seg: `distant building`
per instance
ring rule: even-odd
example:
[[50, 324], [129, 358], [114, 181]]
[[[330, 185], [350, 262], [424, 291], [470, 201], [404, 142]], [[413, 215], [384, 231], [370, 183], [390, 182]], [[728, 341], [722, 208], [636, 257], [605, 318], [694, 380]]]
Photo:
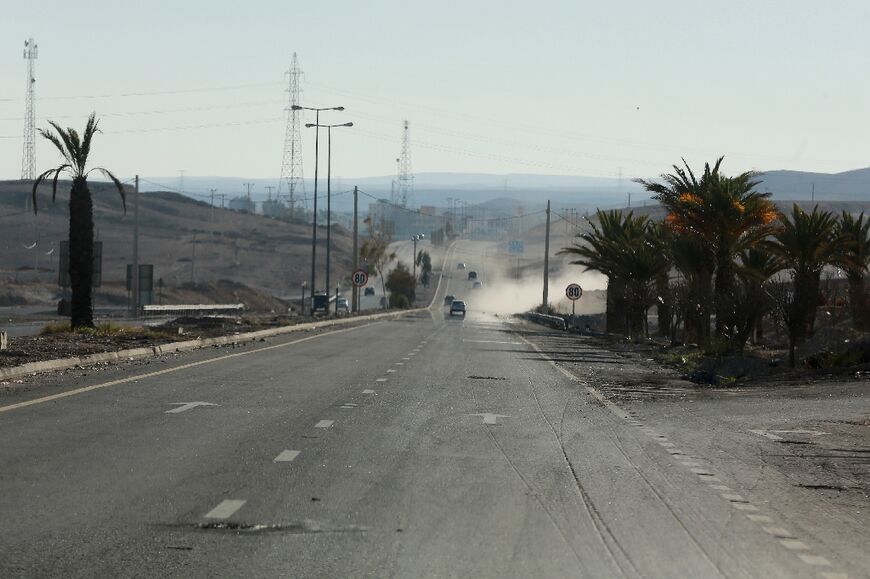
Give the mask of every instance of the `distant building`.
[[276, 199], [268, 199], [262, 202], [262, 212], [264, 216], [279, 219], [286, 218], [289, 214], [289, 209], [284, 203]]
[[235, 197], [229, 201], [229, 209], [234, 211], [251, 213], [255, 213], [255, 202], [248, 197]]

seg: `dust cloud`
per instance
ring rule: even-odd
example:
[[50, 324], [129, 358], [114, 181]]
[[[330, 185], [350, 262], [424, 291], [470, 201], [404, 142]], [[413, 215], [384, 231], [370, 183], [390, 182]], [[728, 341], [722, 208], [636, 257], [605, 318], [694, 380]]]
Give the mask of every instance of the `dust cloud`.
[[[517, 278], [517, 270], [506, 256], [490, 254], [482, 259], [468, 256], [466, 270], [457, 269], [456, 260], [447, 266], [454, 268], [445, 272], [451, 277], [447, 292], [466, 302], [470, 310], [504, 315], [525, 312], [541, 304], [543, 287], [542, 268], [527, 267], [520, 270], [521, 277]], [[607, 278], [595, 272], [583, 272], [580, 266], [564, 264], [560, 269], [556, 260], [549, 281], [549, 302], [560, 312], [571, 313], [571, 302], [565, 297], [565, 288], [572, 283], [579, 283], [584, 290], [583, 297], [576, 304], [577, 315], [604, 312], [604, 294]], [[474, 289], [474, 280], [467, 280], [469, 271], [476, 271], [482, 287]], [[555, 268], [559, 268], [559, 273], [552, 273]]]

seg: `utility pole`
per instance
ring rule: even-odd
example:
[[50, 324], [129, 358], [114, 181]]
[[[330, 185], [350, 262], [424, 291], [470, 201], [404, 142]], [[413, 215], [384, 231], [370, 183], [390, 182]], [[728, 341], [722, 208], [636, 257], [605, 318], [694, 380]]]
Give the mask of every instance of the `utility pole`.
[[[358, 268], [358, 192], [358, 187], [354, 186], [354, 193], [353, 220], [353, 271], [355, 272]], [[355, 314], [359, 309], [359, 288], [354, 285], [352, 292], [352, 310]]]
[[548, 305], [548, 279], [549, 257], [550, 231], [550, 202], [548, 199], [546, 213], [546, 225], [545, 248], [544, 264], [543, 287], [543, 306], [545, 312]]
[[191, 272], [191, 283], [194, 284], [195, 282], [195, 275], [196, 243], [196, 235], [195, 231], [193, 235], [192, 246]]
[[214, 218], [215, 214], [214, 207], [215, 209], [215, 197], [217, 189], [212, 188], [210, 191], [211, 220], [213, 224], [215, 220]]
[[139, 271], [139, 176], [135, 175], [134, 205], [134, 228], [133, 253], [131, 279], [133, 317], [138, 320], [140, 303]]

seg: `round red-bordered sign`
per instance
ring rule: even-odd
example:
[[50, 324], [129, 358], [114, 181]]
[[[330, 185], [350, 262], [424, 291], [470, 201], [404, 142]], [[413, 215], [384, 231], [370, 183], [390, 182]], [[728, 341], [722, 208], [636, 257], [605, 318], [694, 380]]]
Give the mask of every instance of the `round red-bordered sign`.
[[352, 284], [356, 287], [362, 287], [366, 285], [368, 280], [368, 273], [361, 269], [354, 271], [352, 277]]
[[582, 296], [583, 291], [580, 285], [575, 283], [571, 283], [566, 288], [566, 295], [568, 299], [574, 301], [579, 300]]

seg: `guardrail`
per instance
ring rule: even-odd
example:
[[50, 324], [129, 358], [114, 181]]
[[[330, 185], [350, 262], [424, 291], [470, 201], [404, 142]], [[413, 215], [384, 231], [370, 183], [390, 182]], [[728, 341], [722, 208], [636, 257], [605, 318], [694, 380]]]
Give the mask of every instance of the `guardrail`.
[[554, 316], [532, 312], [525, 312], [524, 317], [528, 320], [537, 323], [555, 328], [555, 329], [566, 330], [567, 328], [564, 318], [558, 316]]
[[184, 304], [162, 305], [146, 305], [142, 308], [144, 316], [153, 315], [198, 315], [221, 314], [241, 314], [245, 308], [243, 303], [236, 304]]

